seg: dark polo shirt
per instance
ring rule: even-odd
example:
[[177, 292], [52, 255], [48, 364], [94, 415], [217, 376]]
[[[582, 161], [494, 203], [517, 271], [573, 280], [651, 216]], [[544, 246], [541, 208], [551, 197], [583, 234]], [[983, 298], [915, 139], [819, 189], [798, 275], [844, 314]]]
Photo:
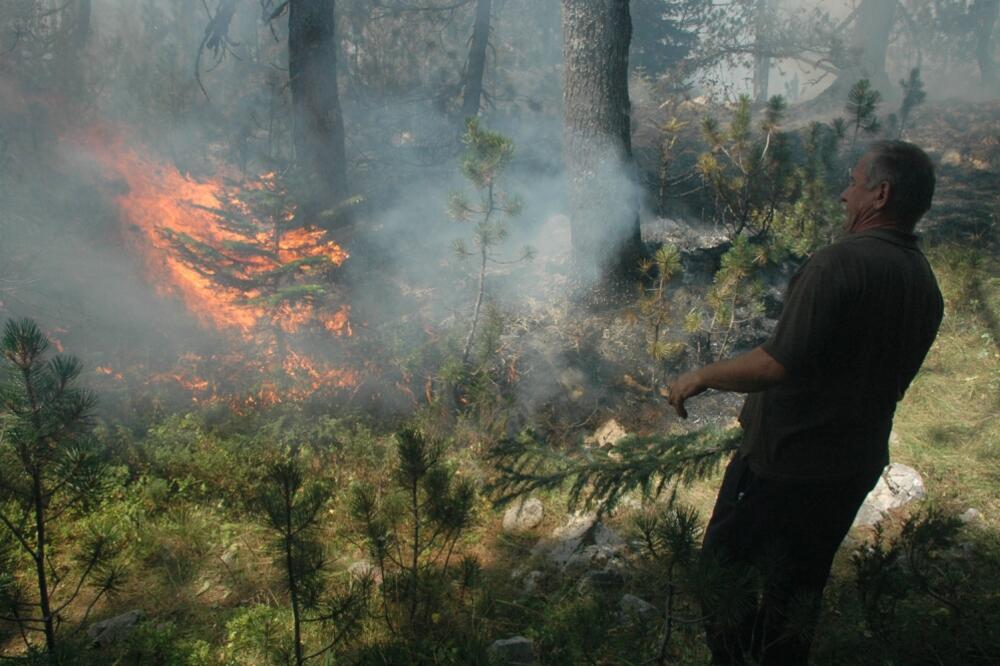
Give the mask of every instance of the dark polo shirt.
[[878, 228], [853, 234], [817, 252], [790, 280], [780, 320], [772, 337], [761, 347], [787, 369], [788, 380], [778, 386], [748, 396], [739, 418], [745, 435], [741, 450], [754, 472], [763, 477], [793, 480], [830, 480], [874, 472], [888, 463], [888, 442], [895, 407], [916, 374], [935, 337], [943, 315], [943, 300], [933, 273], [913, 234]]

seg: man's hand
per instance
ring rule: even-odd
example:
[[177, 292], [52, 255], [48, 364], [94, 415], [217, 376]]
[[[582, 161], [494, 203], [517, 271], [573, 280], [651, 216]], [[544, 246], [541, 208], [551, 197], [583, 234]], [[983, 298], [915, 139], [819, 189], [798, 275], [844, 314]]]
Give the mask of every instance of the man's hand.
[[675, 409], [678, 415], [682, 418], [687, 418], [688, 414], [684, 404], [686, 400], [705, 391], [708, 387], [701, 375], [701, 370], [696, 370], [684, 374], [680, 376], [669, 386], [668, 393], [668, 401]]
[[708, 388], [745, 393], [761, 391], [784, 382], [789, 378], [785, 368], [761, 347], [758, 347], [733, 359], [719, 361], [681, 375], [669, 386], [667, 400], [674, 407], [681, 418], [687, 418], [688, 414], [684, 406], [686, 400], [703, 392]]

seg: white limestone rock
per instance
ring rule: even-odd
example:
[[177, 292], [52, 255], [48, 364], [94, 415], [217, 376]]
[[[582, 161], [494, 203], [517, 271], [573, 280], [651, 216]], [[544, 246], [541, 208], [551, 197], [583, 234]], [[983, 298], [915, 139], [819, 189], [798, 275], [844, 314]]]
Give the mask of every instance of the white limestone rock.
[[549, 538], [541, 540], [534, 548], [533, 554], [544, 556], [558, 566], [565, 567], [576, 554], [582, 553], [590, 546], [600, 546], [607, 557], [619, 551], [624, 547], [624, 541], [614, 532], [601, 523], [597, 522], [595, 514], [575, 514], [565, 524], [555, 529]]
[[978, 525], [983, 522], [983, 518], [981, 512], [974, 508], [971, 507], [958, 516], [960, 521], [967, 525]]
[[524, 594], [531, 595], [539, 591], [541, 584], [545, 578], [544, 572], [537, 570], [532, 570], [525, 575], [522, 584], [522, 590]]
[[643, 623], [654, 619], [659, 615], [658, 609], [652, 604], [632, 594], [626, 594], [622, 596], [619, 604], [620, 612], [620, 617], [623, 622], [633, 622], [638, 621]]
[[102, 648], [117, 642], [128, 636], [136, 626], [145, 616], [143, 610], [133, 610], [93, 624], [87, 630], [87, 634], [92, 640], [94, 646]]
[[888, 511], [924, 499], [927, 494], [923, 479], [917, 471], [906, 465], [899, 463], [892, 463], [883, 472], [876, 485], [865, 499], [854, 521], [853, 526], [872, 526], [881, 520]]
[[494, 641], [488, 649], [491, 664], [510, 666], [532, 666], [535, 662], [533, 648], [533, 641], [522, 636], [514, 636], [510, 638]]
[[544, 506], [538, 498], [526, 498], [518, 501], [508, 508], [504, 514], [502, 524], [503, 531], [511, 533], [528, 531], [538, 526], [544, 518]]

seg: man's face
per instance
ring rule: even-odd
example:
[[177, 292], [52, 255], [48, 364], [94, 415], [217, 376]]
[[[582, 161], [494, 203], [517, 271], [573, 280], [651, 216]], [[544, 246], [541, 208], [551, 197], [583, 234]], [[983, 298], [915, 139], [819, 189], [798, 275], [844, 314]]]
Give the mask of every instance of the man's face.
[[885, 203], [884, 199], [886, 194], [881, 186], [876, 186], [873, 190], [867, 187], [869, 155], [864, 155], [851, 171], [847, 188], [840, 194], [840, 201], [845, 205], [846, 220], [845, 229], [849, 231], [879, 212], [884, 208]]

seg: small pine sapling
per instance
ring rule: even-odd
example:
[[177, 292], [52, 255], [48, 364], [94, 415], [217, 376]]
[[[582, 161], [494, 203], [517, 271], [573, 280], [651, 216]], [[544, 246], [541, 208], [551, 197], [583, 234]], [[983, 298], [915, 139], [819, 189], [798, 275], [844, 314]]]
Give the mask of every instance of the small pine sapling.
[[633, 526], [638, 534], [642, 549], [655, 561], [662, 563], [661, 569], [665, 575], [664, 629], [659, 646], [656, 664], [667, 664], [667, 651], [677, 624], [692, 624], [690, 616], [696, 614], [689, 612], [684, 618], [678, 615], [679, 578], [683, 572], [689, 575], [694, 571], [698, 560], [698, 545], [701, 528], [698, 510], [671, 502], [667, 506], [645, 511], [633, 518]]
[[83, 366], [74, 356], [48, 356], [50, 342], [33, 321], [26, 320], [7, 321], [0, 346], [5, 365], [0, 369], [0, 505], [0, 527], [8, 556], [14, 547], [32, 563], [35, 588], [29, 592], [16, 577], [0, 575], [0, 597], [5, 607], [4, 617], [16, 626], [27, 649], [32, 651], [31, 634], [44, 634], [46, 652], [52, 657], [58, 652], [57, 636], [67, 608], [90, 588], [91, 595], [76, 629], [80, 629], [99, 600], [119, 589], [124, 573], [118, 557], [120, 547], [111, 529], [96, 528], [79, 539], [73, 558], [78, 564], [77, 571], [67, 572], [52, 535], [66, 536], [67, 531], [54, 529], [60, 518], [85, 512], [108, 494], [106, 467], [95, 443], [88, 435], [88, 425], [97, 400], [91, 392], [74, 386]]
[[880, 123], [876, 112], [881, 100], [881, 93], [873, 87], [868, 79], [860, 79], [850, 88], [845, 109], [848, 115], [848, 124], [853, 127], [851, 150], [855, 148], [859, 133], [863, 131], [868, 134], [876, 134], [880, 128]]
[[717, 221], [728, 229], [733, 240], [748, 230], [755, 235], [766, 234], [775, 210], [786, 194], [791, 162], [784, 135], [779, 128], [786, 108], [785, 100], [779, 96], [771, 97], [765, 108], [758, 135], [753, 132], [750, 97], [744, 95], [739, 98], [728, 129], [724, 131], [713, 117], [706, 117], [702, 123], [702, 133], [710, 149], [699, 156], [696, 169], [714, 197]]
[[663, 339], [663, 334], [670, 317], [670, 306], [667, 287], [674, 276], [681, 270], [680, 253], [676, 246], [664, 243], [650, 259], [645, 259], [640, 262], [640, 271], [644, 280], [639, 285], [640, 292], [636, 302], [637, 314], [647, 323], [647, 350], [653, 362], [652, 371], [652, 390], [655, 396], [658, 390], [660, 367], [664, 361], [677, 355], [683, 348], [683, 344], [671, 343]]
[[1000, 651], [1000, 639], [996, 632], [996, 591], [998, 587], [998, 554], [995, 543], [974, 538], [957, 515], [933, 505], [906, 517], [898, 531], [881, 522], [876, 525], [873, 538], [853, 552], [852, 560], [863, 622], [868, 634], [876, 639], [885, 653], [885, 660], [895, 663], [916, 663], [929, 660], [928, 655], [949, 655], [948, 663], [979, 664], [994, 663]]
[[[699, 359], [708, 352], [716, 360], [725, 356], [741, 326], [764, 314], [762, 283], [755, 275], [757, 268], [771, 261], [774, 248], [767, 245], [751, 243], [746, 237], [737, 237], [731, 248], [722, 255], [720, 268], [716, 273], [707, 297], [709, 312], [705, 313], [699, 309], [691, 310], [685, 320], [685, 329], [692, 337], [695, 355]], [[702, 348], [707, 343], [708, 349]]]
[[[393, 472], [393, 488], [383, 494], [372, 483], [358, 483], [352, 490], [350, 509], [356, 532], [380, 579], [383, 617], [389, 631], [416, 640], [429, 628], [434, 612], [443, 606], [451, 562], [460, 537], [473, 523], [476, 494], [472, 481], [458, 476], [445, 461], [443, 444], [429, 441], [418, 431], [404, 428], [396, 434], [396, 463]], [[469, 586], [474, 583], [476, 575], [472, 561], [463, 559], [460, 568], [460, 580]]]
[[514, 144], [509, 138], [481, 127], [477, 118], [469, 118], [466, 123], [466, 132], [462, 138], [467, 148], [461, 164], [461, 172], [477, 191], [478, 202], [474, 203], [457, 191], [449, 196], [448, 211], [453, 219], [474, 224], [475, 251], [470, 251], [462, 240], [455, 241], [455, 250], [459, 257], [477, 256], [479, 261], [476, 299], [462, 354], [462, 365], [468, 364], [480, 319], [486, 291], [486, 278], [490, 264], [509, 264], [531, 259], [534, 255], [532, 248], [524, 248], [520, 257], [512, 260], [500, 260], [492, 251], [508, 237], [505, 219], [518, 216], [522, 207], [521, 201], [497, 188], [497, 180], [513, 158]]
[[901, 139], [908, 122], [911, 114], [914, 109], [925, 101], [926, 95], [923, 82], [921, 78], [919, 68], [912, 68], [907, 79], [900, 80], [900, 85], [903, 89], [903, 97], [898, 115], [898, 125], [895, 134], [895, 138]]
[[672, 179], [669, 174], [676, 144], [681, 137], [681, 131], [689, 124], [679, 120], [675, 117], [671, 117], [669, 121], [660, 126], [663, 137], [659, 147], [658, 200], [659, 213], [665, 214], [668, 207], [668, 202], [671, 196], [671, 186], [690, 177], [692, 174], [686, 174], [677, 179]]
[[832, 241], [834, 232], [842, 216], [841, 208], [835, 197], [831, 195], [832, 183], [836, 183], [842, 168], [840, 156], [840, 147], [846, 133], [846, 123], [841, 117], [828, 124], [817, 122], [810, 123], [802, 135], [802, 142], [805, 158], [801, 165], [796, 167], [795, 174], [799, 195], [793, 202], [784, 204], [775, 214], [772, 242], [778, 252], [787, 251], [798, 257], [809, 256], [818, 248]]
[[[280, 459], [268, 465], [260, 493], [254, 504], [274, 534], [273, 549], [276, 567], [282, 571], [288, 591], [292, 615], [294, 664], [300, 666], [306, 661], [334, 650], [358, 631], [367, 609], [370, 581], [362, 579], [338, 594], [327, 594], [326, 561], [320, 531], [331, 494], [330, 484], [320, 481], [308, 481], [302, 464], [292, 451]], [[303, 634], [304, 622], [320, 626], [327, 634], [320, 647], [307, 651]]]

